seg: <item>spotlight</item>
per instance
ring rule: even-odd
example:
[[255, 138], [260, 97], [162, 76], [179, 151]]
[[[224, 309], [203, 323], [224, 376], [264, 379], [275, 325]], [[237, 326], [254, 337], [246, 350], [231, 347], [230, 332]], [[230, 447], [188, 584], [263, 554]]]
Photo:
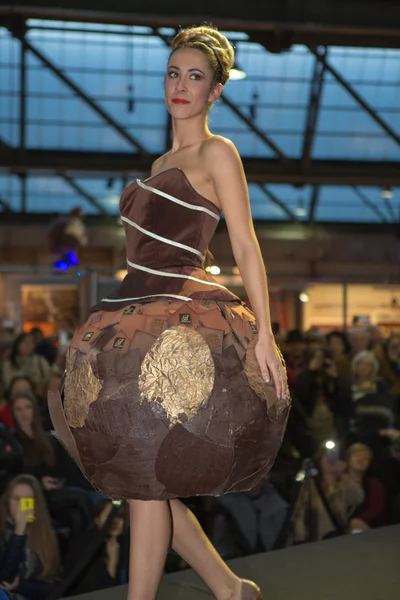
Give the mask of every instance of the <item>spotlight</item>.
[[66, 261], [72, 266], [77, 266], [79, 263], [78, 257], [74, 251], [68, 251], [66, 254]]
[[306, 292], [302, 292], [299, 294], [299, 298], [301, 302], [306, 303], [309, 301], [309, 297], [307, 293]]
[[336, 446], [335, 442], [331, 440], [328, 440], [325, 444], [326, 449], [331, 450], [333, 450]]
[[58, 260], [54, 262], [53, 265], [57, 270], [62, 271], [66, 271], [68, 270], [70, 266], [68, 262], [65, 260]]
[[209, 269], [209, 272], [213, 275], [219, 275], [221, 273], [221, 269], [217, 266], [216, 265], [212, 265]]

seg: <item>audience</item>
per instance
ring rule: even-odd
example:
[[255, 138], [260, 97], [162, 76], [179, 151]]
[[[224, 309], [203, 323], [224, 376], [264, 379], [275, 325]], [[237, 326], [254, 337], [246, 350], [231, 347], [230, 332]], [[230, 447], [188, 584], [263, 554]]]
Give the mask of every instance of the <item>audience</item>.
[[0, 587], [19, 599], [34, 600], [44, 600], [54, 585], [55, 578], [59, 573], [59, 555], [56, 537], [51, 525], [45, 501], [39, 484], [34, 477], [27, 475], [21, 475], [14, 479], [9, 485], [0, 502]]
[[360, 484], [344, 473], [346, 465], [338, 459], [337, 451], [328, 449], [322, 445], [314, 458], [315, 465], [319, 472], [301, 488], [293, 516], [294, 537], [296, 542], [317, 541], [350, 532], [352, 515], [364, 500], [364, 493]]
[[22, 333], [16, 337], [12, 347], [10, 357], [3, 363], [2, 374], [4, 384], [8, 389], [14, 377], [22, 375], [29, 378], [32, 382], [35, 394], [40, 398], [46, 399], [48, 383], [51, 376], [51, 367], [45, 358], [35, 353], [34, 337], [30, 334]]
[[[333, 330], [325, 336], [315, 327], [306, 334], [299, 330], [278, 333], [287, 368], [293, 404], [284, 441], [268, 480], [250, 492], [209, 499], [200, 497], [186, 500], [223, 556], [229, 558], [267, 551], [293, 544], [319, 540], [400, 522], [400, 334], [393, 333], [383, 340], [378, 328], [355, 325], [348, 334]], [[66, 346], [53, 337], [47, 338], [35, 327], [29, 334], [23, 333], [13, 337], [9, 331], [1, 338], [0, 379], [0, 596], [21, 600], [44, 599], [78, 564], [84, 547], [93, 550], [90, 560], [70, 585], [69, 596], [118, 585], [127, 579], [129, 535], [124, 516], [124, 505], [109, 519], [113, 504], [95, 492], [62, 446], [52, 434], [46, 399], [48, 389], [55, 391], [62, 386]], [[186, 568], [187, 564], [170, 554], [167, 562], [166, 571]]]

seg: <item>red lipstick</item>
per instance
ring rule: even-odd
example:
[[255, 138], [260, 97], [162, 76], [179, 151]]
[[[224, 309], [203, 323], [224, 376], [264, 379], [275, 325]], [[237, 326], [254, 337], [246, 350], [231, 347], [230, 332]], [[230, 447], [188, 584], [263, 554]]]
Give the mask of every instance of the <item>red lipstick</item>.
[[174, 98], [172, 101], [173, 103], [178, 104], [188, 104], [189, 102], [187, 100], [179, 98]]

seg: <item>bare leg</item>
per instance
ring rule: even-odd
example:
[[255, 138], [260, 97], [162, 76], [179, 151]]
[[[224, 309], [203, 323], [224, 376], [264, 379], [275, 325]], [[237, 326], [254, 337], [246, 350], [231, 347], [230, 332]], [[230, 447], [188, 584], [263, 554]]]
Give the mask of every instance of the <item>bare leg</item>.
[[171, 512], [169, 503], [165, 501], [150, 501], [130, 500], [130, 550], [129, 573], [128, 600], [155, 600], [161, 577], [163, 573], [166, 557], [172, 534]]
[[172, 547], [197, 573], [203, 580], [218, 600], [239, 600], [241, 596], [241, 580], [232, 572], [219, 555], [206, 536], [192, 512], [179, 500], [174, 499], [170, 501], [173, 520], [173, 532]]

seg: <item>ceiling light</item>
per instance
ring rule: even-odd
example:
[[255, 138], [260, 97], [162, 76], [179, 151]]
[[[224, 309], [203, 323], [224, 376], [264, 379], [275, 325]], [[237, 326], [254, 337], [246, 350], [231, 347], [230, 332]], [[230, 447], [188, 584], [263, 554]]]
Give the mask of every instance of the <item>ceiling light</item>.
[[296, 209], [296, 215], [300, 217], [304, 217], [306, 215], [306, 211], [304, 207], [304, 202], [302, 198], [300, 198], [298, 202], [298, 205]]
[[230, 73], [229, 78], [232, 80], [241, 80], [247, 77], [247, 76], [246, 72], [241, 69], [235, 64], [231, 70], [230, 68]]
[[216, 265], [213, 265], [208, 268], [210, 269], [206, 269], [213, 275], [219, 275], [221, 273], [221, 269]]
[[394, 194], [392, 188], [388, 186], [381, 188], [381, 197], [385, 199], [389, 199], [393, 198]]
[[306, 292], [302, 292], [299, 294], [299, 298], [301, 302], [305, 303], [309, 301], [309, 297], [307, 293]]

